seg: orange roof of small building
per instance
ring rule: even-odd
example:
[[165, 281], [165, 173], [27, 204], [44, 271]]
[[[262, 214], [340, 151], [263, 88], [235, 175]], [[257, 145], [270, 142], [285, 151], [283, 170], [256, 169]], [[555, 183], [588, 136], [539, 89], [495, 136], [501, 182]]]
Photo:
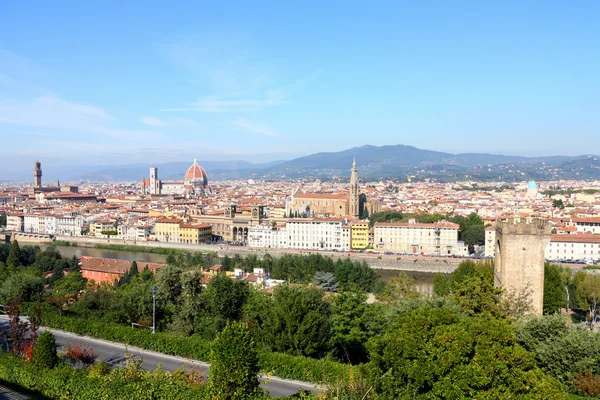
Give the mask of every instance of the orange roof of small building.
[[577, 235], [569, 234], [555, 234], [551, 236], [551, 242], [556, 242], [579, 243], [600, 243], [600, 235], [596, 234], [581, 234]]
[[178, 224], [182, 222], [183, 221], [177, 218], [160, 218], [156, 220], [155, 223], [174, 223]]
[[394, 222], [389, 223], [383, 222], [376, 222], [374, 227], [407, 227], [412, 228], [410, 227], [419, 228], [440, 228], [455, 229], [459, 229], [460, 225], [455, 223], [447, 222], [425, 223]]
[[348, 200], [348, 194], [330, 194], [308, 193], [299, 193], [294, 196], [295, 198], [308, 199], [322, 199], [343, 200]]
[[[104, 272], [119, 274], [123, 274], [131, 268], [132, 261], [116, 259], [83, 256], [78, 259], [82, 270], [86, 270]], [[141, 272], [147, 265], [150, 270], [154, 272], [159, 269], [165, 266], [167, 264], [155, 263], [150, 263], [141, 261], [137, 261], [138, 269]]]

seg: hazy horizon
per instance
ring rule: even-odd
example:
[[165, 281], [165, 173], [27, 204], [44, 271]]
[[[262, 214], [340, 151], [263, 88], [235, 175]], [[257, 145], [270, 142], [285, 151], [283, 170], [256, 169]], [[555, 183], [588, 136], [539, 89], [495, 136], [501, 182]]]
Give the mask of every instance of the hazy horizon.
[[0, 133], [7, 164], [29, 166], [36, 158], [55, 165], [103, 165], [137, 163], [158, 163], [190, 159], [287, 159], [323, 151], [337, 151], [366, 144], [380, 145], [402, 143], [420, 148], [453, 153], [488, 153], [532, 156], [573, 155], [600, 149], [599, 80], [600, 58], [595, 50], [600, 37], [597, 19], [600, 3], [585, 1], [576, 5], [556, 2], [489, 3], [404, 4], [396, 2], [368, 6], [345, 3], [260, 4], [173, 4], [145, 3], [144, 7], [110, 1], [101, 3], [11, 3], [4, 6], [0, 19]]

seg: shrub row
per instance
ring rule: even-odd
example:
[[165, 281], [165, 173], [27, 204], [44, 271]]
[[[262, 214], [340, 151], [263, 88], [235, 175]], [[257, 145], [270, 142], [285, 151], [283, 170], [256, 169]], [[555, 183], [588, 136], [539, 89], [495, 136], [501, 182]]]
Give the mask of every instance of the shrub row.
[[78, 247], [78, 244], [74, 242], [65, 241], [61, 240], [54, 240], [56, 241], [48, 242], [46, 244], [54, 246], [75, 247]]
[[63, 364], [52, 369], [40, 368], [20, 358], [0, 351], [0, 381], [29, 390], [34, 391], [49, 398], [58, 399], [178, 399], [207, 398], [206, 385], [189, 386], [170, 378], [167, 374], [161, 375], [154, 373], [140, 379], [128, 380], [116, 374], [94, 378], [88, 376], [87, 370], [72, 368]]
[[[43, 313], [42, 318], [42, 324], [49, 327], [96, 338], [122, 343], [166, 354], [184, 357], [202, 361], [209, 361], [211, 341], [203, 339], [197, 336], [185, 336], [173, 333], [159, 332], [153, 335], [149, 330], [132, 328], [116, 324], [111, 324], [88, 319], [67, 317]], [[267, 351], [259, 351], [259, 362], [262, 372], [282, 378], [299, 380], [308, 382], [330, 384], [348, 381], [353, 367], [349, 365], [327, 360], [319, 360], [311, 358]]]
[[210, 353], [210, 342], [197, 336], [185, 336], [173, 333], [158, 332], [153, 335], [150, 330], [133, 328], [117, 324], [111, 324], [88, 319], [56, 316], [45, 313], [42, 316], [42, 325], [86, 336], [127, 344], [156, 352], [201, 360], [208, 360]]
[[136, 246], [131, 245], [111, 244], [96, 244], [94, 247], [98, 249], [112, 250], [145, 253], [168, 255], [186, 254], [187, 253], [193, 252], [193, 251], [171, 248], [154, 247]]

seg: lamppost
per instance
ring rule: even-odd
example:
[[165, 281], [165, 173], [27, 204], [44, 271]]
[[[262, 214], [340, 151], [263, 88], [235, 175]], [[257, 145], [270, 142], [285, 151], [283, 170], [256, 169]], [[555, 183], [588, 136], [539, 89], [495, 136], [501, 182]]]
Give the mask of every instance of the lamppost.
[[157, 289], [158, 289], [156, 285], [153, 285], [151, 289], [152, 294], [153, 298], [153, 317], [152, 334], [155, 334], [155, 315], [156, 303], [156, 299]]

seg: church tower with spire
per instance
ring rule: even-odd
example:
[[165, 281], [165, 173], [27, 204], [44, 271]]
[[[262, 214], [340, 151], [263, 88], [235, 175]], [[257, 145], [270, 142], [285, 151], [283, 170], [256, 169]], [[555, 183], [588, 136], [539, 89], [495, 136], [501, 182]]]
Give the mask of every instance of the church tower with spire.
[[360, 206], [358, 182], [358, 173], [356, 165], [356, 160], [354, 159], [352, 168], [351, 173], [350, 183], [349, 204], [349, 215], [356, 217], [360, 217]]

